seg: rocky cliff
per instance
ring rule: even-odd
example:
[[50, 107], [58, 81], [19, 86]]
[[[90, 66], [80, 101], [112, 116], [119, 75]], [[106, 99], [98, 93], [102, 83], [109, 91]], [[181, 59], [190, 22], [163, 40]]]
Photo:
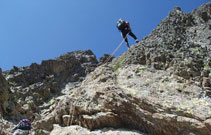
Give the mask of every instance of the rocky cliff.
[[0, 92], [2, 93], [0, 97], [1, 105], [0, 111], [2, 116], [0, 121], [1, 127], [0, 134], [9, 134], [11, 128], [22, 118], [28, 118], [32, 120], [33, 129], [29, 134], [64, 135], [113, 135], [117, 134], [140, 135], [209, 135], [211, 132], [211, 1], [189, 13], [185, 13], [178, 7], [174, 8], [169, 14], [150, 35], [144, 38], [141, 43], [133, 46], [125, 53], [121, 56], [112, 60], [109, 63], [103, 64], [108, 55], [100, 59], [99, 65], [95, 56], [90, 50], [86, 51], [78, 51], [65, 54], [55, 59], [50, 60], [46, 60], [39, 64], [34, 63], [27, 67], [15, 67], [11, 70], [0, 74]]
[[8, 106], [7, 102], [9, 98], [9, 86], [6, 81], [2, 74], [2, 70], [0, 68], [0, 103], [1, 101], [0, 108], [0, 117], [6, 113], [6, 107]]

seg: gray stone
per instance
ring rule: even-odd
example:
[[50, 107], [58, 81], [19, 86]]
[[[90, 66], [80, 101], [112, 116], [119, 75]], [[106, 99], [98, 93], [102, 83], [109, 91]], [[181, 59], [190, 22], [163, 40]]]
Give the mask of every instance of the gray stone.
[[109, 54], [104, 54], [104, 56], [100, 57], [99, 61], [99, 65], [104, 64], [107, 62], [111, 62], [114, 58], [115, 57]]
[[29, 131], [27, 130], [22, 130], [19, 129], [15, 130], [16, 131], [12, 134], [15, 135], [29, 135]]

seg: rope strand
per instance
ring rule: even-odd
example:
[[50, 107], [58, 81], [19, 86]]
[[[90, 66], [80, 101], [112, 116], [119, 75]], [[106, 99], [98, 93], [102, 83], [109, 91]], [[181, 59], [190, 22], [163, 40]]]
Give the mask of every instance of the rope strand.
[[[105, 61], [102, 65], [103, 65], [108, 62], [111, 58], [113, 55], [114, 57], [114, 55], [119, 49], [120, 48], [127, 37], [128, 33], [122, 41], [112, 53]], [[73, 119], [75, 111], [77, 102], [78, 102], [77, 98], [75, 104], [73, 104], [72, 115], [73, 116], [68, 119], [68, 126], [70, 122], [70, 125], [74, 124], [73, 123], [74, 117]], [[104, 72], [105, 67], [103, 67], [102, 72]], [[84, 86], [86, 84], [85, 82]], [[77, 95], [79, 93], [78, 91]]]
[[110, 60], [119, 49], [120, 48], [127, 37], [128, 33], [127, 34], [125, 37], [122, 41], [112, 53], [104, 62], [102, 65], [103, 65], [109, 61], [110, 61]]

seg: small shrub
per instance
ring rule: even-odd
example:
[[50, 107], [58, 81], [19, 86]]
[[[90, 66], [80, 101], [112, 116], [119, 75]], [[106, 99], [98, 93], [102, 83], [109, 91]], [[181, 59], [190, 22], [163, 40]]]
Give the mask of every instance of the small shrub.
[[147, 71], [147, 67], [143, 66], [142, 66], [138, 68], [139, 72], [146, 71]]
[[37, 130], [37, 135], [41, 135], [41, 130]]
[[197, 53], [199, 52], [199, 48], [193, 48], [193, 51]]
[[47, 103], [48, 105], [52, 105], [55, 101], [55, 98], [50, 99]]
[[207, 62], [205, 66], [204, 65], [204, 70], [210, 70], [211, 68]]
[[115, 66], [114, 69], [115, 72], [120, 68], [122, 67], [122, 64], [126, 56], [127, 55], [125, 55], [121, 56], [121, 57]]

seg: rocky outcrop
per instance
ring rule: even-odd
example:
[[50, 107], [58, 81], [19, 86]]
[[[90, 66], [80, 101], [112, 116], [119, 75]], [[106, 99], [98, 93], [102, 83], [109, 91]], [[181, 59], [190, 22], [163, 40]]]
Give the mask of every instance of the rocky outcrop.
[[131, 65], [126, 68], [120, 69], [114, 73], [111, 66], [105, 67], [102, 66], [98, 68], [87, 77], [80, 88], [74, 89], [66, 97], [61, 100], [53, 112], [43, 119], [35, 123], [35, 127], [39, 129], [44, 127], [40, 125], [47, 125], [43, 128], [52, 131], [54, 122], [63, 126], [68, 126], [73, 124], [80, 125], [91, 130], [105, 128], [103, 127], [126, 128], [135, 129], [146, 133], [158, 135], [159, 134], [172, 135], [187, 134], [204, 135], [209, 134], [210, 131], [208, 122], [211, 116], [211, 111], [210, 107], [211, 103], [209, 99], [200, 96], [202, 89], [196, 85], [183, 82], [183, 79], [177, 76], [171, 76], [171, 74], [165, 71], [159, 71], [139, 65]]
[[12, 123], [8, 121], [4, 120], [1, 116], [0, 121], [0, 134], [3, 135], [9, 135], [10, 133], [11, 128], [12, 130]]
[[[210, 9], [211, 3], [209, 2], [195, 10], [191, 13], [185, 13], [178, 7], [174, 8], [164, 20], [159, 24], [157, 28], [153, 30], [151, 34], [143, 39], [143, 40], [138, 46], [134, 46], [129, 50], [123, 63], [126, 65], [131, 63], [136, 64], [149, 65], [157, 69], [162, 69], [173, 68], [175, 74], [180, 76], [186, 79], [193, 79], [200, 80], [200, 83], [202, 83], [202, 78], [205, 77], [207, 78], [210, 77], [211, 57], [211, 36], [210, 38], [211, 33], [210, 26], [211, 22], [211, 18]], [[207, 82], [205, 87], [209, 86]]]
[[143, 133], [141, 133], [137, 131], [133, 130], [133, 131], [122, 129], [105, 128], [101, 130], [91, 131], [90, 131], [85, 128], [83, 128], [79, 126], [60, 127], [59, 125], [54, 125], [54, 129], [51, 133], [50, 135], [80, 135], [78, 134], [83, 135], [146, 135]]
[[[94, 70], [98, 63], [96, 59], [96, 56], [89, 50], [87, 51], [79, 51], [67, 53], [55, 59], [49, 60], [45, 60], [40, 64], [33, 63], [28, 67], [20, 67], [22, 68], [15, 67], [11, 70], [4, 73], [8, 81], [11, 81], [14, 85], [16, 84], [20, 86], [25, 87], [41, 81], [43, 80], [47, 80], [53, 76], [57, 77], [61, 83], [65, 81], [75, 81], [75, 82], [79, 81], [80, 77], [84, 77], [87, 74]], [[66, 76], [70, 78], [65, 78], [64, 74], [68, 74]]]
[[29, 118], [33, 118], [37, 115], [34, 113], [40, 113], [41, 110], [48, 108], [54, 103], [56, 96], [62, 94], [65, 90], [67, 84], [69, 89], [71, 87], [73, 88], [78, 87], [83, 80], [85, 76], [95, 69], [98, 63], [94, 54], [89, 50], [86, 51], [80, 51], [72, 52], [64, 54], [59, 57], [55, 59], [49, 60], [45, 60], [40, 64], [34, 63], [27, 67], [14, 67], [12, 70], [4, 72], [4, 75], [11, 87], [12, 94], [11, 95], [10, 105], [8, 108], [9, 112], [6, 112], [11, 116], [8, 118], [18, 120], [25, 117]]
[[2, 74], [2, 70], [0, 68], [0, 119], [4, 114], [5, 116], [7, 105], [8, 107], [9, 92], [9, 87], [5, 79]]

